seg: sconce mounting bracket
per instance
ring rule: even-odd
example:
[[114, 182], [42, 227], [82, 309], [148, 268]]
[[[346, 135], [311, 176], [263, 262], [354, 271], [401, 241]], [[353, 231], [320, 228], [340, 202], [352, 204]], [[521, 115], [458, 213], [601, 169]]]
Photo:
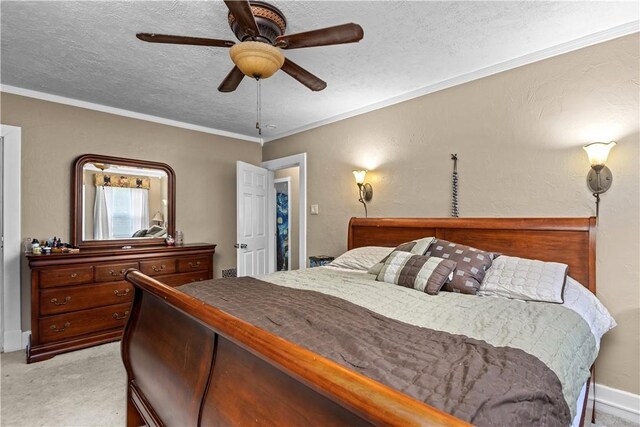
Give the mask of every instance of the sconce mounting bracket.
[[590, 169], [590, 170], [587, 176], [587, 185], [593, 194], [600, 194], [605, 192], [611, 187], [613, 178], [611, 171], [608, 167], [604, 166], [598, 174], [595, 169]]
[[367, 202], [368, 202], [372, 200], [373, 195], [373, 191], [372, 187], [369, 183], [365, 183], [361, 185], [362, 198]]

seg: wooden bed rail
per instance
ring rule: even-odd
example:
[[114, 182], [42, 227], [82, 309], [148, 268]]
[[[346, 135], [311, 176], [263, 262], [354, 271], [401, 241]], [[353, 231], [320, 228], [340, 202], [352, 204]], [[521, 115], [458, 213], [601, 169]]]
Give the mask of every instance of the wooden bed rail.
[[135, 285], [135, 297], [122, 342], [122, 355], [128, 377], [127, 425], [239, 425], [256, 424], [279, 425], [366, 425], [411, 426], [415, 425], [448, 426], [468, 425], [463, 421], [339, 365], [314, 353], [245, 322], [132, 269], [126, 273], [126, 280]]

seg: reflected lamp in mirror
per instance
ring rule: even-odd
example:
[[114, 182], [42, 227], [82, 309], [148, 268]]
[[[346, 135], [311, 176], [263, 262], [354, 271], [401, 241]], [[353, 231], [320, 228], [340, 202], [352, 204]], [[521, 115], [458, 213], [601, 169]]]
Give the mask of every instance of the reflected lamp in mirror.
[[587, 153], [591, 165], [591, 169], [587, 176], [587, 183], [588, 187], [596, 199], [596, 218], [599, 213], [600, 194], [606, 192], [611, 186], [613, 177], [609, 168], [605, 166], [607, 160], [611, 149], [616, 146], [616, 142], [605, 143], [601, 142], [594, 142], [583, 147]]
[[354, 170], [353, 173], [359, 192], [359, 197], [358, 201], [362, 203], [364, 207], [365, 211], [365, 217], [369, 216], [368, 215], [366, 202], [371, 201], [373, 195], [373, 191], [372, 187], [369, 183], [365, 183], [366, 174], [369, 171], [365, 170]]
[[154, 224], [158, 225], [162, 225], [163, 221], [164, 223], [164, 218], [161, 212], [159, 211], [157, 211], [154, 216], [151, 220]]

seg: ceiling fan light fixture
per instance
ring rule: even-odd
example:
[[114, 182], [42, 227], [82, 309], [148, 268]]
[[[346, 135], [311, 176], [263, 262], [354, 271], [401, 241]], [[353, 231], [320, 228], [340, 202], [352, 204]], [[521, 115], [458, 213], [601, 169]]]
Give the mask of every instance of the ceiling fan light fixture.
[[231, 59], [238, 68], [248, 77], [264, 79], [270, 77], [281, 68], [284, 62], [284, 56], [279, 49], [266, 43], [253, 41], [245, 41], [232, 46], [229, 52]]

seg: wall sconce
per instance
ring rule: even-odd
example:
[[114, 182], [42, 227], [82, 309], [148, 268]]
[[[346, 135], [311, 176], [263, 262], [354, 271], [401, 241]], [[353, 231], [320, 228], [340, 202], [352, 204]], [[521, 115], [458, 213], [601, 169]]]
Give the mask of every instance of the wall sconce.
[[587, 152], [591, 166], [591, 169], [587, 176], [587, 184], [596, 199], [596, 217], [598, 216], [599, 210], [600, 194], [606, 192], [611, 186], [613, 177], [609, 168], [605, 166], [610, 151], [616, 144], [616, 142], [605, 143], [599, 142], [584, 145], [583, 149]]
[[371, 201], [373, 195], [373, 191], [372, 186], [368, 183], [364, 183], [367, 171], [368, 170], [354, 170], [353, 173], [356, 183], [359, 189], [359, 200], [357, 200], [363, 204], [365, 211], [365, 217], [369, 216], [368, 215], [366, 202]]

